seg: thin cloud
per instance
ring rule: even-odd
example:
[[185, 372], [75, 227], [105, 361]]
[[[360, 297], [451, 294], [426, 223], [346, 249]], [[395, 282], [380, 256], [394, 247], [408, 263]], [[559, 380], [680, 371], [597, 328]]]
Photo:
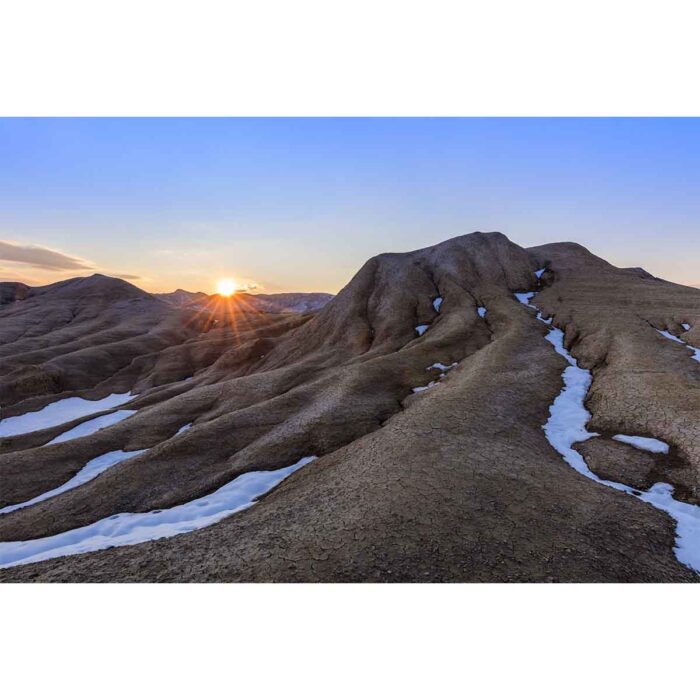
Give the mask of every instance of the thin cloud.
[[95, 268], [90, 262], [41, 246], [17, 244], [9, 241], [0, 240], [0, 260], [17, 263], [45, 270], [56, 271], [90, 270]]
[[125, 280], [143, 280], [146, 279], [138, 275], [132, 274], [121, 273], [113, 272], [104, 272], [103, 274], [107, 275], [107, 276], [119, 278]]

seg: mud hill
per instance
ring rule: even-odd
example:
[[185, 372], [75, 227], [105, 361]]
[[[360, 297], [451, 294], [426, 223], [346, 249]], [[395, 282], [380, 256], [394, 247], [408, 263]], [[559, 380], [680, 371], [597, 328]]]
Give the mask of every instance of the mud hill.
[[[5, 421], [0, 421], [0, 562], [0, 580], [93, 581], [696, 581], [700, 517], [700, 290], [665, 282], [637, 269], [618, 269], [573, 242], [523, 249], [499, 233], [473, 233], [413, 253], [383, 254], [369, 260], [338, 295], [315, 314], [272, 314], [212, 296], [198, 309], [170, 305], [120, 280], [96, 277], [35, 289], [0, 308], [0, 377]], [[45, 418], [64, 399], [113, 401], [105, 408], [53, 423]]]
[[205, 303], [210, 299], [208, 294], [201, 292], [191, 292], [181, 289], [177, 289], [176, 291], [168, 293], [159, 293], [153, 294], [154, 297], [171, 305], [180, 308], [190, 306], [199, 303]]
[[[271, 313], [306, 313], [318, 311], [332, 299], [334, 295], [323, 293], [290, 293], [268, 294], [250, 294], [240, 291], [232, 301], [241, 303], [251, 311]], [[179, 308], [200, 307], [209, 303], [217, 295], [208, 295], [202, 292], [189, 292], [178, 288], [175, 292], [155, 294], [153, 296], [169, 304]]]
[[291, 293], [261, 294], [240, 294], [241, 297], [245, 297], [247, 302], [254, 306], [258, 310], [270, 313], [305, 313], [317, 311], [324, 307], [334, 296], [326, 293]]

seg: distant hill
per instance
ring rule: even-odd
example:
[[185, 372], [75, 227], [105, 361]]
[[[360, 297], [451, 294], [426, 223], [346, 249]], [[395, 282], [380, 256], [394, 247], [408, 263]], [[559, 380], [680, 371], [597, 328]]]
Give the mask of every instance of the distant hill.
[[[306, 313], [318, 311], [322, 308], [333, 298], [333, 294], [321, 293], [298, 293], [258, 294], [238, 293], [235, 298], [251, 310], [268, 313]], [[202, 292], [190, 292], [179, 288], [174, 292], [168, 293], [154, 294], [155, 297], [178, 308], [206, 305], [210, 299], [214, 298], [218, 295], [208, 295]]]
[[181, 289], [177, 289], [176, 291], [168, 293], [159, 293], [152, 295], [157, 298], [179, 308], [188, 306], [194, 303], [201, 302], [205, 304], [209, 297], [210, 296], [202, 292], [191, 292]]
[[238, 296], [245, 297], [246, 301], [260, 310], [270, 313], [306, 313], [320, 310], [333, 298], [333, 294], [323, 293], [291, 293], [269, 294], [258, 294], [254, 295], [243, 293]]

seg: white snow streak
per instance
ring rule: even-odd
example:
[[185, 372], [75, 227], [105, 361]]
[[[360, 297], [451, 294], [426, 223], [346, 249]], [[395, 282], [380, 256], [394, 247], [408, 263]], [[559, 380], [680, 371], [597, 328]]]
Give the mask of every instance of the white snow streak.
[[665, 330], [662, 330], [656, 329], [659, 334], [668, 339], [676, 342], [681, 344], [685, 344], [683, 340], [682, 340], [676, 336]]
[[645, 437], [618, 434], [613, 437], [613, 439], [633, 446], [639, 449], [653, 453], [666, 454], [669, 452], [669, 445], [661, 440]]
[[681, 325], [685, 331], [689, 331], [691, 327], [690, 326], [688, 323], [681, 323]]
[[424, 325], [419, 325], [415, 327], [415, 329], [419, 336], [421, 336], [426, 332], [429, 327], [429, 324], [422, 324]]
[[136, 413], [136, 411], [123, 409], [86, 421], [56, 437], [47, 443], [47, 445], [55, 444], [90, 435], [105, 428], [116, 424]]
[[428, 385], [424, 386], [416, 387], [412, 389], [413, 393], [420, 393], [429, 389], [436, 385], [438, 383], [435, 381], [431, 381]]
[[92, 401], [77, 397], [62, 399], [49, 404], [40, 410], [23, 414], [19, 416], [10, 417], [0, 421], [0, 437], [14, 436], [60, 425], [67, 422], [121, 405], [135, 397], [130, 392], [123, 394], [112, 394], [100, 400]]
[[564, 380], [564, 387], [550, 408], [550, 417], [544, 428], [545, 435], [550, 443], [562, 456], [568, 464], [578, 471], [588, 476], [590, 472], [582, 456], [572, 448], [573, 444], [598, 435], [588, 432], [585, 427], [591, 416], [585, 407], [584, 402], [592, 381], [590, 372], [578, 367], [576, 361], [566, 350], [563, 345], [564, 335], [561, 330], [552, 327], [546, 338], [553, 346], [555, 350], [569, 362], [570, 366], [566, 368], [562, 376]]
[[314, 456], [303, 458], [293, 465], [273, 471], [249, 472], [238, 477], [211, 494], [171, 508], [142, 513], [122, 513], [105, 518], [90, 525], [47, 537], [26, 541], [0, 543], [0, 568], [41, 561], [57, 557], [101, 550], [111, 547], [130, 545], [173, 536], [209, 526], [235, 513], [253, 505], [257, 499], [277, 485], [294, 472], [314, 460]]
[[178, 429], [175, 435], [179, 435], [185, 432], [191, 428], [193, 424], [194, 423], [189, 423], [184, 425]]
[[459, 363], [455, 362], [449, 365], [445, 365], [441, 362], [437, 362], [426, 368], [427, 370], [436, 369], [443, 371], [448, 371], [454, 367]]
[[443, 299], [442, 297], [437, 297], [433, 302], [433, 306], [436, 312], [440, 313], [440, 309]]
[[[451, 365], [446, 365], [440, 362], [436, 362], [425, 369], [429, 371], [434, 369], [441, 371], [439, 378], [441, 379], [445, 377], [446, 373], [458, 365], [458, 363], [454, 361]], [[413, 393], [420, 393], [429, 389], [436, 385], [439, 382], [435, 380], [430, 382], [425, 386], [414, 387], [412, 390]]]
[[0, 514], [8, 513], [41, 502], [66, 491], [73, 489], [93, 479], [107, 469], [120, 462], [143, 453], [146, 450], [140, 450], [128, 452], [117, 450], [100, 456], [90, 461], [73, 477], [62, 485], [22, 503], [8, 506], [0, 510]]
[[528, 292], [526, 293], [515, 293], [515, 296], [519, 302], [531, 308], [536, 309], [536, 307], [530, 304], [530, 300], [535, 296], [536, 292]]
[[536, 271], [535, 272], [537, 279], [540, 279], [546, 270], [546, 268], [543, 268]]

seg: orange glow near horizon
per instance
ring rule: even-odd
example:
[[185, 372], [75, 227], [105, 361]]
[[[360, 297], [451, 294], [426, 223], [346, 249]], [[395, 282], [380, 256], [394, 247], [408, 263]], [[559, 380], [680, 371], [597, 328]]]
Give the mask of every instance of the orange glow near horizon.
[[231, 278], [223, 278], [217, 281], [217, 291], [221, 296], [226, 297], [230, 297], [236, 293], [238, 287], [235, 281]]

